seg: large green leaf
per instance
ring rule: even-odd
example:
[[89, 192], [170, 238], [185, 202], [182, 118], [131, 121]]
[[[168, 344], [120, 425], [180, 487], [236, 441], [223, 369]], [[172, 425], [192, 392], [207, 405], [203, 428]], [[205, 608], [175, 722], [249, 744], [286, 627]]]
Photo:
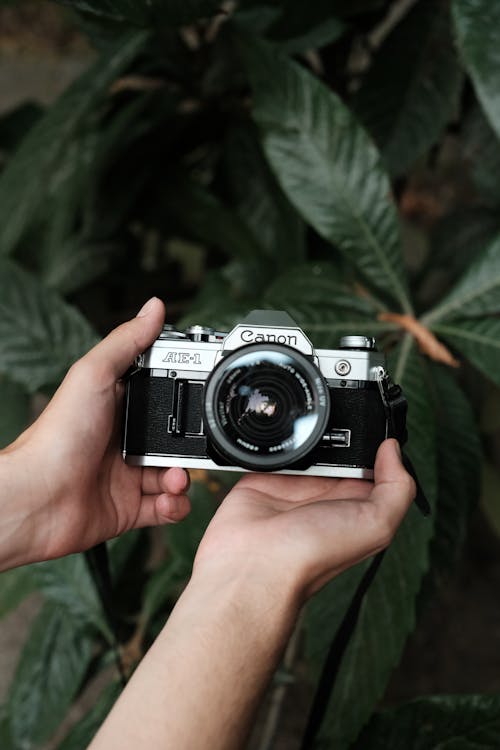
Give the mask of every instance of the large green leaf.
[[181, 176], [166, 190], [164, 198], [165, 208], [172, 221], [177, 223], [187, 235], [209, 246], [214, 246], [224, 252], [228, 257], [249, 261], [264, 256], [263, 248], [245, 223], [236, 212], [227, 207], [215, 194], [198, 184]]
[[52, 604], [46, 604], [34, 622], [24, 648], [9, 692], [8, 703], [12, 736], [16, 743], [24, 750], [34, 749], [49, 738], [62, 720], [79, 689], [92, 655], [92, 642], [62, 609]]
[[141, 621], [145, 624], [150, 622], [169, 600], [171, 601], [177, 592], [179, 584], [187, 579], [190, 573], [191, 565], [185, 560], [176, 556], [173, 560], [168, 560], [157, 569], [150, 577], [145, 587], [141, 611]]
[[438, 140], [447, 123], [455, 113], [462, 77], [453, 43], [447, 5], [433, 0], [420, 0], [386, 39], [376, 55], [375, 60], [355, 98], [354, 108], [380, 148], [391, 174], [400, 175]]
[[[405, 642], [415, 623], [415, 600], [428, 565], [428, 547], [433, 528], [431, 519], [424, 519], [413, 506], [397, 533], [367, 594], [360, 613], [358, 624], [344, 657], [320, 737], [326, 747], [347, 748], [356, 737], [382, 695], [392, 670], [399, 661]], [[396, 373], [409, 401], [408, 423], [410, 438], [408, 450], [430, 502], [434, 505], [436, 492], [435, 437], [434, 415], [429, 397], [424, 366], [411, 341], [406, 339], [391, 358], [391, 373]], [[314, 605], [311, 618], [307, 623], [307, 635], [316, 669], [320, 668], [323, 655], [314, 644], [317, 638], [326, 646], [325, 632], [333, 636], [335, 627], [339, 620], [339, 610], [343, 612], [362, 571], [362, 566], [333, 581], [320, 595], [324, 601]]]
[[479, 106], [475, 106], [465, 118], [463, 128], [462, 139], [465, 160], [468, 165], [474, 185], [482, 200], [489, 206], [498, 207], [500, 200], [500, 143], [497, 136]]
[[33, 102], [25, 102], [0, 117], [0, 148], [3, 153], [8, 152], [14, 149], [42, 115], [43, 110], [40, 105]]
[[336, 41], [346, 29], [346, 25], [336, 17], [334, 4], [329, 0], [316, 0], [314, 4], [306, 4], [301, 0], [284, 0], [280, 15], [269, 28], [268, 35], [272, 40], [280, 44], [281, 48], [291, 54], [305, 50], [321, 47]]
[[267, 158], [285, 193], [301, 215], [323, 237], [338, 247], [361, 272], [371, 284], [394, 300], [406, 311], [411, 311], [401, 253], [397, 212], [391, 194], [391, 186], [377, 150], [355, 118], [338, 97], [308, 71], [279, 54], [271, 45], [240, 36], [240, 46], [253, 91], [253, 116], [260, 129]]
[[226, 144], [225, 160], [228, 183], [239, 214], [243, 220], [249, 227], [259, 244], [272, 259], [273, 265], [286, 266], [303, 260], [305, 256], [304, 223], [282, 191], [264, 158], [255, 127], [241, 126], [230, 131]]
[[443, 321], [451, 321], [458, 318], [465, 318], [481, 316], [500, 312], [500, 236], [497, 235], [487, 246], [475, 261], [469, 266], [450, 292], [435, 308], [422, 317], [422, 321], [426, 326]]
[[439, 438], [437, 442], [439, 482], [435, 525], [436, 529], [431, 547], [433, 563], [441, 570], [446, 570], [458, 562], [464, 544], [470, 513], [479, 497], [482, 452], [477, 423], [470, 403], [448, 368], [433, 363], [432, 377], [433, 403], [437, 421]]
[[113, 641], [98, 594], [85, 560], [83, 554], [75, 554], [60, 559], [37, 564], [32, 567], [37, 587], [47, 599], [59, 606], [74, 623], [80, 627], [84, 625], [92, 626], [102, 633], [109, 642]]
[[484, 250], [500, 233], [500, 219], [494, 211], [484, 207], [471, 207], [458, 210], [444, 216], [433, 228], [431, 236], [431, 249], [428, 260], [430, 270], [436, 270], [446, 276], [446, 281], [455, 282], [471, 265]]
[[191, 23], [199, 19], [206, 18], [219, 11], [221, 5], [220, 0], [150, 0], [146, 2], [139, 2], [135, 0], [57, 0], [62, 4], [83, 12], [95, 15], [104, 19], [129, 23], [141, 26], [151, 26], [158, 23], [168, 24], [177, 26]]
[[428, 750], [496, 750], [500, 745], [500, 695], [461, 695], [459, 696], [441, 696], [418, 699], [395, 709], [389, 710], [374, 717], [356, 745], [356, 750]]
[[470, 320], [466, 319], [432, 325], [432, 330], [455, 348], [469, 360], [471, 364], [481, 371], [487, 377], [498, 385], [500, 381], [500, 318], [483, 318], [485, 319]]
[[58, 750], [85, 750], [90, 744], [92, 740], [113, 706], [121, 692], [121, 686], [117, 683], [112, 683], [105, 688], [99, 696], [96, 703], [88, 713], [75, 725], [64, 739], [58, 746]]
[[[252, 309], [259, 307], [257, 296], [249, 299], [235, 294], [223, 272], [218, 270], [207, 273], [203, 285], [191, 306], [190, 312], [183, 317], [178, 324], [181, 328], [188, 325], [197, 324], [207, 325], [222, 330], [229, 330]], [[254, 289], [255, 293], [260, 290]]]
[[366, 296], [347, 283], [340, 281], [337, 272], [331, 264], [321, 263], [300, 264], [278, 277], [265, 293], [262, 306], [271, 309], [285, 309], [310, 337], [315, 346], [330, 347], [338, 347], [340, 336], [357, 333], [365, 335], [381, 336], [396, 329], [393, 324], [377, 320], [377, 314], [382, 307], [379, 301], [372, 297]]
[[[53, 194], [58, 191], [61, 182], [66, 180], [68, 168], [72, 173], [75, 163], [72, 145], [90, 119], [95, 117], [99, 107], [108, 99], [110, 84], [124, 72], [145, 45], [148, 35], [144, 32], [138, 32], [122, 38], [107, 55], [103, 57], [72, 85], [31, 129], [17, 151], [13, 154], [0, 178], [0, 215], [2, 219], [2, 234], [0, 242], [0, 253], [6, 254], [11, 252], [26, 232], [37, 222], [43, 219], [48, 202]], [[68, 148], [72, 157], [67, 160]]]
[[30, 398], [26, 391], [26, 389], [11, 381], [8, 377], [0, 376], [0, 400], [1, 404], [0, 417], [0, 448], [6, 447], [25, 429], [28, 423], [30, 414]]
[[497, 31], [500, 24], [500, 4], [487, 0], [453, 0], [452, 9], [459, 49], [466, 67], [471, 77], [479, 100], [494, 130], [500, 137], [500, 90], [498, 86], [498, 77], [500, 73], [500, 48], [498, 44]]
[[[41, 278], [44, 284], [64, 295], [69, 295], [102, 276], [107, 272], [111, 272], [112, 264], [119, 257], [120, 249], [118, 244], [106, 241], [96, 241], [77, 236], [63, 238], [56, 252], [50, 252], [50, 257], [41, 258], [42, 268]], [[53, 249], [54, 244], [50, 243]]]
[[4, 750], [17, 750], [12, 739], [10, 728], [10, 721], [6, 705], [2, 705], [0, 708], [0, 747]]
[[3, 572], [0, 575], [0, 618], [18, 606], [23, 599], [35, 590], [36, 584], [32, 569], [28, 565]]
[[481, 494], [480, 503], [481, 511], [486, 518], [492, 531], [500, 538], [500, 499], [499, 495], [500, 479], [500, 473], [497, 467], [487, 460], [485, 460], [481, 468]]
[[144, 130], [153, 126], [156, 117], [165, 117], [164, 112], [145, 112], [149, 101], [148, 94], [135, 96], [103, 122], [94, 122], [92, 117], [88, 125], [75, 133], [58, 163], [61, 175], [57, 185], [47, 200], [45, 215], [36, 239], [36, 251], [33, 251], [34, 240], [30, 236], [23, 244], [23, 253], [17, 253], [25, 259], [45, 284], [65, 294], [72, 292], [93, 280], [109, 268], [112, 259], [118, 255], [120, 249], [115, 239], [126, 222], [127, 212], [144, 185], [144, 173], [133, 163], [129, 167], [134, 173], [134, 180], [123, 189], [109, 184], [109, 172], [124, 159], [130, 160], [130, 147], [144, 134]]
[[279, 275], [265, 292], [264, 301], [277, 309], [281, 305], [286, 309], [293, 304], [315, 306], [326, 309], [341, 310], [370, 318], [375, 318], [378, 312], [385, 309], [384, 305], [376, 299], [347, 282], [342, 280], [337, 268], [333, 264], [317, 262], [300, 264]]
[[64, 302], [56, 293], [45, 288], [13, 262], [3, 259], [0, 263], [0, 370], [32, 392], [42, 386], [58, 382], [71, 364], [96, 343], [97, 338], [90, 326], [78, 311]]

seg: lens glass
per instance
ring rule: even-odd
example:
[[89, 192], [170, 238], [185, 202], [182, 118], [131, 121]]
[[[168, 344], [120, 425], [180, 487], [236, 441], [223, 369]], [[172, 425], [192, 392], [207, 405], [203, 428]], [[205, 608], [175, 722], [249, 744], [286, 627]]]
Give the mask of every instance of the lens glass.
[[278, 351], [259, 349], [237, 355], [224, 366], [213, 391], [212, 408], [212, 425], [215, 429], [217, 444], [222, 442], [226, 454], [231, 452], [237, 463], [244, 453], [257, 467], [274, 462], [284, 465], [294, 461], [304, 449], [310, 450], [320, 439], [324, 431], [327, 393], [323, 380], [312, 364], [301, 355], [296, 356], [285, 347], [275, 347]]

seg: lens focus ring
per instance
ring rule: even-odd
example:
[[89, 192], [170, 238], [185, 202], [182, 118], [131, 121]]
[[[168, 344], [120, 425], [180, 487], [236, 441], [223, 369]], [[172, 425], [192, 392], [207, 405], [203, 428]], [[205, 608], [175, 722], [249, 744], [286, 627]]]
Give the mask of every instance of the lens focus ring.
[[316, 446], [324, 433], [330, 410], [328, 389], [321, 374], [310, 360], [290, 347], [271, 344], [262, 345], [253, 344], [237, 350], [228, 356], [214, 369], [206, 384], [204, 407], [205, 428], [209, 439], [220, 454], [232, 465], [259, 471], [272, 471], [289, 466], [303, 458]]

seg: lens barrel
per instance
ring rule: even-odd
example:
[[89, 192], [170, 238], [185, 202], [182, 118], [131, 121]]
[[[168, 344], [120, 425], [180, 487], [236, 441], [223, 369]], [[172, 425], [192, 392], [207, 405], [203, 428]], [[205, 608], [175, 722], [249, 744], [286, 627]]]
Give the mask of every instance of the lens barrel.
[[274, 471], [289, 467], [305, 458], [322, 439], [330, 413], [330, 401], [328, 388], [321, 373], [311, 360], [293, 348], [282, 344], [249, 344], [236, 350], [222, 359], [207, 380], [204, 397], [204, 425], [209, 440], [218, 452], [229, 464], [256, 471]]

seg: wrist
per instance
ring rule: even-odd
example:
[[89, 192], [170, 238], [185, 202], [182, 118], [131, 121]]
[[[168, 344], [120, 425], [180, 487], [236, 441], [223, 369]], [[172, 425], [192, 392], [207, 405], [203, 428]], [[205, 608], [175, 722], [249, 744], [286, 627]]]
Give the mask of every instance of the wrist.
[[291, 578], [283, 578], [275, 577], [270, 570], [263, 571], [261, 566], [253, 566], [250, 561], [240, 565], [235, 564], [223, 568], [217, 565], [194, 566], [193, 573], [185, 593], [197, 600], [202, 598], [207, 602], [218, 602], [221, 607], [226, 606], [231, 607], [236, 617], [264, 620], [279, 627], [281, 623], [292, 628], [298, 616], [304, 600]]

